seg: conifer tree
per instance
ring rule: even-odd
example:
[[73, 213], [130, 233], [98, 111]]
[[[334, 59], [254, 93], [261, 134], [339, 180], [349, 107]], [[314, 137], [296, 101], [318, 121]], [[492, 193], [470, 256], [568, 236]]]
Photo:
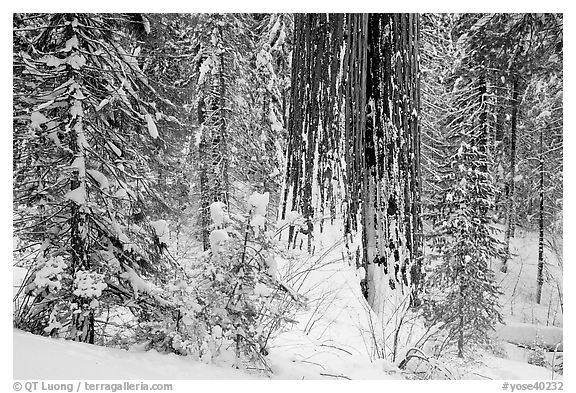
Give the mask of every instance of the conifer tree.
[[[148, 156], [159, 138], [159, 117], [152, 102], [142, 98], [142, 90], [150, 96], [156, 95], [139, 66], [131, 46], [127, 28], [129, 17], [114, 17], [97, 14], [15, 15], [15, 33], [20, 51], [15, 54], [14, 141], [14, 232], [34, 256], [26, 283], [24, 301], [16, 306], [15, 324], [33, 332], [65, 335], [71, 339], [93, 343], [97, 341], [95, 320], [106, 307], [122, 305], [138, 297], [132, 288], [144, 274], [162, 271], [167, 266], [152, 244], [157, 232], [144, 213], [151, 189]], [[134, 314], [157, 304], [163, 300], [145, 292], [135, 303]]]
[[485, 58], [475, 50], [477, 41], [483, 42], [485, 20], [473, 22], [470, 37], [466, 34], [459, 38], [456, 48], [456, 53], [460, 59], [448, 81], [454, 84], [448, 97], [446, 122], [438, 125], [444, 129], [442, 150], [447, 162], [441, 165], [434, 181], [437, 191], [429, 207], [429, 213], [433, 226], [430, 237], [432, 252], [425, 299], [425, 316], [431, 324], [439, 323], [448, 333], [449, 343], [456, 344], [459, 358], [464, 356], [465, 345], [487, 343], [488, 333], [501, 319], [498, 301], [500, 291], [494, 277], [492, 262], [503, 255], [502, 244], [495, 236], [496, 222], [494, 199], [497, 191], [492, 173], [493, 159], [489, 141], [492, 124], [488, 115], [491, 103], [488, 89]]
[[425, 314], [431, 324], [439, 323], [449, 333], [449, 342], [456, 343], [459, 357], [463, 357], [465, 346], [476, 343], [486, 343], [488, 339], [488, 332], [494, 328], [496, 323], [502, 321], [499, 309], [498, 298], [501, 293], [495, 281], [491, 265], [492, 260], [501, 255], [501, 245], [492, 234], [493, 221], [487, 212], [493, 211], [495, 189], [490, 175], [483, 169], [486, 165], [486, 155], [475, 146], [467, 142], [467, 134], [459, 134], [454, 141], [458, 150], [450, 156], [447, 164], [443, 166], [441, 183], [445, 187], [442, 193], [442, 200], [435, 208], [440, 213], [434, 221], [434, 235], [432, 243], [433, 254], [438, 260], [428, 278], [428, 291], [425, 304]]

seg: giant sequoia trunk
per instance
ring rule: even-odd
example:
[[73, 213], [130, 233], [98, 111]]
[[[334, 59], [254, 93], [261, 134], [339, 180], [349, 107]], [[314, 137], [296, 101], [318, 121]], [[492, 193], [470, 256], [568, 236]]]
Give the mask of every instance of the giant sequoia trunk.
[[[362, 149], [364, 157], [362, 167], [364, 193], [362, 214], [365, 256], [364, 263], [367, 274], [367, 292], [369, 304], [376, 310], [382, 309], [391, 289], [400, 295], [416, 294], [421, 268], [420, 173], [419, 123], [418, 29], [417, 17], [412, 14], [372, 14], [367, 17], [367, 38], [365, 42], [367, 48], [366, 77], [366, 114], [363, 118], [365, 126]], [[414, 295], [411, 303], [416, 303], [417, 299]], [[360, 38], [359, 45], [365, 43]]]
[[[294, 22], [294, 42], [292, 66], [292, 85], [289, 112], [288, 131], [289, 135], [288, 152], [287, 184], [282, 213], [283, 219], [289, 202], [292, 209], [299, 209], [306, 220], [306, 227], [303, 231], [307, 236], [308, 251], [312, 252], [315, 207], [320, 211], [334, 206], [332, 198], [332, 178], [330, 174], [334, 172], [339, 139], [338, 119], [340, 87], [337, 77], [340, 66], [339, 55], [342, 43], [344, 18], [342, 14], [296, 14]], [[296, 245], [298, 234], [291, 231], [289, 241]], [[319, 189], [318, 200], [313, 201], [313, 184]]]
[[[291, 101], [288, 126], [289, 134], [287, 184], [285, 201], [300, 209], [307, 222], [308, 246], [311, 251], [314, 212], [331, 203], [331, 177], [340, 176], [345, 186], [346, 204], [344, 222], [346, 237], [358, 232], [362, 237], [362, 248], [354, 251], [358, 259], [357, 264], [363, 266], [367, 273], [362, 289], [369, 303], [375, 310], [380, 311], [391, 292], [400, 296], [415, 294], [420, 281], [421, 263], [420, 175], [418, 38], [418, 16], [411, 14], [350, 14], [344, 15], [300, 14], [295, 16]], [[336, 113], [344, 120], [344, 133], [340, 132], [338, 117]], [[314, 187], [319, 187], [319, 199], [313, 202]], [[414, 305], [418, 299], [414, 296], [410, 299]], [[343, 79], [337, 79], [339, 68]]]

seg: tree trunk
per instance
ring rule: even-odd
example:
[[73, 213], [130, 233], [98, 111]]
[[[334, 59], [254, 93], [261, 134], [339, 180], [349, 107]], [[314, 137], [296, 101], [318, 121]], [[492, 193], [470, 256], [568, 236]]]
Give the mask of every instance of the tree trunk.
[[[360, 167], [360, 175], [350, 177], [358, 177], [363, 186], [362, 202], [365, 260], [367, 278], [368, 302], [375, 311], [382, 312], [387, 299], [391, 297], [399, 299], [409, 294], [412, 305], [417, 304], [417, 292], [421, 270], [421, 237], [419, 164], [420, 159], [418, 110], [419, 92], [418, 63], [418, 16], [411, 14], [369, 14], [367, 24], [367, 40], [357, 37], [358, 45], [367, 45], [366, 76], [366, 115], [360, 124], [365, 124], [364, 130], [356, 131], [356, 140], [362, 140], [362, 144], [355, 150], [364, 151], [364, 159]], [[355, 185], [351, 186], [350, 195], [354, 194]]]
[[198, 153], [199, 169], [200, 204], [200, 214], [199, 219], [201, 231], [202, 242], [204, 251], [209, 250], [209, 232], [210, 218], [209, 207], [211, 202], [209, 193], [208, 176], [208, 167], [207, 163], [208, 155], [208, 149], [207, 136], [205, 130], [205, 122], [206, 118], [204, 98], [202, 94], [198, 99], [197, 110], [197, 118], [201, 134]]
[[[488, 155], [489, 132], [488, 115], [488, 111], [486, 99], [487, 97], [487, 84], [485, 72], [483, 69], [479, 76], [479, 88], [480, 110], [481, 112], [479, 117], [480, 127], [481, 131], [477, 139], [473, 143], [478, 143], [478, 148], [486, 158]], [[488, 164], [486, 160], [483, 160], [479, 166], [479, 169], [483, 172], [488, 172]]]
[[[316, 209], [322, 210], [325, 204], [335, 202], [326, 200], [325, 188], [330, 186], [332, 179], [327, 177], [332, 173], [330, 160], [336, 149], [335, 142], [339, 141], [338, 130], [338, 115], [339, 111], [337, 86], [340, 62], [340, 53], [342, 42], [343, 14], [296, 14], [294, 20], [294, 41], [291, 76], [292, 83], [290, 97], [288, 131], [289, 135], [286, 180], [286, 185], [283, 204], [283, 216], [288, 207], [288, 199], [291, 198], [291, 209], [298, 209], [303, 215], [306, 225], [307, 244], [309, 253], [313, 252], [314, 214]], [[289, 241], [295, 244], [296, 233], [292, 227], [289, 236]], [[319, 194], [316, 199], [313, 193], [314, 183], [319, 188]]]
[[[74, 161], [81, 160], [80, 164], [70, 183], [71, 190], [81, 189], [85, 199], [87, 194], [86, 177], [86, 155], [84, 143], [87, 139], [85, 133], [83, 117], [82, 101], [71, 96], [70, 107], [80, 107], [79, 113], [74, 114], [70, 113], [70, 122], [72, 134], [70, 141], [70, 149], [74, 155]], [[88, 222], [85, 211], [76, 201], [70, 201], [71, 210], [70, 221], [72, 268], [74, 279], [79, 271], [88, 271], [90, 267], [86, 243]], [[74, 301], [72, 309], [72, 317], [70, 329], [70, 336], [72, 340], [94, 344], [94, 311], [89, 305], [91, 299], [74, 295]], [[70, 68], [70, 78], [75, 80], [81, 85], [78, 75]], [[75, 34], [71, 29], [66, 29], [71, 38]], [[77, 86], [75, 94], [82, 95], [81, 89]], [[71, 21], [74, 17], [70, 15], [66, 18]]]
[[[200, 222], [202, 230], [202, 239], [204, 250], [209, 249], [209, 239], [211, 219], [209, 209], [212, 202], [221, 201], [229, 207], [229, 181], [228, 176], [229, 169], [227, 145], [228, 131], [226, 101], [227, 90], [225, 74], [226, 66], [226, 60], [224, 52], [218, 52], [215, 66], [217, 71], [207, 93], [201, 91], [198, 101], [198, 122], [201, 129], [201, 138], [199, 148], [199, 158], [200, 201]], [[218, 25], [218, 38], [222, 43], [225, 39], [221, 25]], [[201, 57], [197, 64], [198, 70], [205, 58]]]
[[508, 189], [508, 223], [505, 238], [506, 236], [506, 252], [503, 264], [501, 268], [501, 272], [507, 272], [507, 263], [510, 258], [510, 240], [513, 236], [514, 238], [516, 221], [515, 218], [515, 187], [516, 165], [516, 150], [517, 128], [518, 100], [519, 93], [518, 78], [515, 78], [513, 82], [511, 125], [510, 158], [510, 177]]
[[[86, 214], [81, 207], [75, 202], [71, 202], [71, 236], [72, 270], [75, 277], [78, 272], [90, 270], [89, 261], [86, 248], [87, 225]], [[77, 308], [73, 310], [70, 333], [71, 340], [94, 344], [94, 310], [89, 307], [90, 299], [80, 296], [74, 296], [74, 300]], [[83, 168], [79, 169], [77, 173], [71, 182], [71, 191], [82, 187], [85, 194], [87, 190], [86, 186], [85, 157], [86, 159], [83, 143], [85, 139], [82, 118], [80, 115], [73, 123], [74, 137], [72, 138], [71, 149], [74, 153], [75, 159], [81, 159], [84, 163]]]
[[542, 292], [543, 280], [544, 256], [544, 168], [543, 145], [543, 127], [540, 130], [540, 142], [539, 173], [540, 177], [539, 186], [539, 247], [537, 273], [537, 280], [536, 303], [540, 305]]
[[464, 305], [465, 301], [464, 296], [464, 292], [462, 287], [460, 287], [459, 308], [459, 316], [458, 339], [457, 343], [458, 353], [458, 358], [464, 358], [463, 347], [464, 349], [464, 332], [465, 328], [464, 317]]
[[[219, 189], [216, 190], [215, 200], [220, 200], [229, 206], [229, 181], [228, 174], [229, 170], [228, 157], [228, 119], [226, 104], [226, 100], [227, 88], [225, 78], [225, 71], [226, 66], [225, 62], [224, 51], [220, 51], [219, 56], [218, 93], [218, 112], [220, 115], [218, 119], [219, 123], [219, 142], [217, 147], [218, 151], [218, 164], [220, 168], [220, 172], [218, 177], [221, 177], [221, 181], [219, 185]], [[220, 40], [224, 41], [224, 38], [221, 25], [218, 28]]]
[[[348, 254], [361, 256], [356, 264], [365, 268], [367, 277], [360, 285], [372, 308], [379, 312], [390, 296], [399, 300], [411, 294], [412, 305], [417, 303], [416, 294], [421, 271], [422, 224], [420, 220], [420, 175], [418, 35], [418, 16], [413, 14], [348, 14], [344, 15], [299, 14], [295, 16], [291, 99], [290, 103], [287, 184], [285, 199], [292, 193], [292, 206], [300, 209], [308, 226], [309, 248], [313, 229], [312, 219], [315, 208], [324, 208], [325, 199], [330, 193], [319, 192], [319, 200], [312, 201], [313, 178], [319, 188], [328, 182], [337, 153], [343, 156], [342, 178], [345, 188], [344, 232], [347, 240], [354, 233], [362, 237], [362, 245]], [[344, 136], [339, 129], [339, 118], [335, 113], [343, 116]], [[340, 61], [342, 82], [337, 78]]]

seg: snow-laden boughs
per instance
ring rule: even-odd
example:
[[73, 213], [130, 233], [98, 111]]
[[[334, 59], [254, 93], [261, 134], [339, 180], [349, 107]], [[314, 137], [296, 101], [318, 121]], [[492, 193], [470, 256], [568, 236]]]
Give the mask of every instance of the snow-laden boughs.
[[209, 237], [210, 245], [210, 249], [212, 253], [216, 254], [220, 253], [221, 249], [225, 246], [225, 244], [229, 239], [228, 232], [224, 229], [216, 229], [211, 232]]
[[[130, 280], [122, 273], [145, 275], [162, 270], [167, 265], [153, 246], [155, 240], [166, 244], [168, 234], [149, 224], [143, 209], [151, 206], [150, 154], [159, 138], [157, 123], [162, 121], [154, 101], [160, 99], [140, 68], [137, 51], [132, 51], [133, 42], [128, 27], [130, 17], [99, 14], [40, 14], [15, 17], [15, 23], [24, 23], [15, 27], [14, 79], [14, 230], [29, 254], [25, 263], [30, 270], [25, 292], [15, 299], [15, 326], [39, 333], [48, 333], [88, 342], [100, 340], [94, 328], [104, 309], [121, 308], [135, 298], [136, 293], [130, 290]], [[141, 295], [137, 300], [146, 308], [156, 301]]]
[[253, 228], [256, 238], [258, 238], [260, 234], [260, 230], [265, 228], [265, 225], [267, 221], [266, 217], [267, 209], [268, 204], [270, 195], [269, 192], [262, 194], [255, 192], [249, 198], [248, 202], [251, 207], [251, 215], [249, 224]]
[[[268, 352], [268, 341], [287, 323], [293, 323], [291, 316], [296, 306], [302, 305], [303, 299], [276, 278], [272, 235], [265, 222], [256, 228], [250, 223], [250, 217], [257, 211], [265, 215], [268, 196], [255, 193], [248, 199], [253, 211], [227, 219], [226, 227], [222, 227], [222, 216], [214, 214], [213, 228], [210, 235], [210, 249], [192, 261], [184, 268], [184, 272], [168, 285], [163, 295], [170, 305], [169, 313], [139, 324], [132, 340], [148, 342], [148, 348], [186, 355], [207, 362], [214, 361], [232, 364], [241, 367], [250, 363], [263, 366], [265, 371], [269, 371], [265, 357]], [[215, 202], [213, 210], [223, 211], [224, 206]]]
[[169, 244], [170, 240], [170, 232], [166, 220], [158, 220], [156, 221], [151, 221], [150, 224], [154, 231], [159, 243], [163, 244], [167, 246]]
[[460, 135], [461, 140], [460, 145], [455, 146], [456, 151], [448, 159], [449, 164], [440, 167], [442, 175], [439, 185], [443, 185], [441, 200], [433, 208], [441, 214], [435, 215], [431, 246], [432, 250], [426, 284], [427, 290], [424, 300], [424, 314], [429, 325], [437, 325], [448, 335], [444, 345], [448, 348], [452, 345], [457, 345], [458, 356], [463, 357], [465, 349], [477, 344], [488, 344], [489, 333], [501, 319], [499, 300], [500, 291], [490, 265], [502, 256], [502, 243], [494, 237], [494, 201], [495, 189], [492, 178], [486, 171], [486, 156], [478, 148], [467, 143], [465, 135]]
[[147, 124], [148, 131], [151, 137], [155, 139], [158, 138], [158, 131], [155, 123], [153, 118], [152, 117], [148, 112], [145, 116], [145, 117]]
[[212, 223], [216, 228], [222, 228], [225, 224], [229, 222], [229, 217], [227, 209], [227, 205], [222, 202], [218, 201], [214, 202], [209, 206], [210, 216]]
[[[492, 163], [488, 163], [488, 170], [494, 174], [497, 182], [496, 209], [499, 218], [506, 220], [505, 242], [506, 248], [501, 268], [502, 273], [507, 271], [507, 262], [510, 258], [510, 239], [514, 237], [516, 225], [529, 226], [534, 224], [532, 218], [538, 214], [538, 202], [534, 203], [536, 186], [528, 185], [518, 179], [518, 172], [530, 172], [537, 161], [535, 154], [539, 139], [534, 137], [536, 130], [531, 130], [535, 119], [547, 109], [561, 112], [560, 107], [539, 101], [545, 107], [533, 112], [534, 102], [530, 102], [530, 92], [536, 84], [553, 76], [561, 76], [562, 40], [562, 14], [517, 13], [513, 14], [462, 14], [452, 17], [452, 35], [458, 37], [455, 41], [455, 61], [449, 75], [448, 81], [455, 79], [453, 97], [459, 97], [462, 113], [475, 111], [481, 114], [474, 119], [466, 115], [462, 117], [455, 113], [456, 118], [452, 122], [472, 122], [484, 137], [480, 142], [490, 150]], [[553, 173], [561, 169], [562, 154], [560, 148], [550, 155], [554, 168]]]

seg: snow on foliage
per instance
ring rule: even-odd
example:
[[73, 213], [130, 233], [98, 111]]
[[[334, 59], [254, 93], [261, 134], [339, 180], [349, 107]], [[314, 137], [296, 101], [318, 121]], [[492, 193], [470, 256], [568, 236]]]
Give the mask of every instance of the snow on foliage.
[[94, 272], [85, 271], [81, 270], [81, 271], [76, 272], [75, 277], [74, 284], [76, 288], [73, 293], [78, 296], [87, 298], [96, 297], [100, 297], [103, 290], [108, 286], [104, 281], [104, 275]]
[[102, 173], [97, 170], [93, 169], [86, 170], [86, 171], [98, 184], [101, 190], [106, 190], [108, 189], [110, 184], [106, 176]]
[[216, 325], [212, 327], [212, 336], [215, 338], [221, 338], [222, 336], [222, 328], [218, 325]]
[[79, 173], [84, 173], [85, 171], [85, 161], [84, 157], [80, 156], [75, 158], [71, 165], [71, 168], [73, 168], [77, 169]]
[[361, 266], [357, 270], [357, 276], [360, 282], [366, 278], [366, 273], [365, 268]]
[[86, 58], [82, 55], [77, 53], [72, 55], [67, 59], [67, 63], [75, 69], [78, 70], [83, 67], [86, 63]]
[[38, 130], [40, 129], [40, 125], [46, 123], [48, 120], [43, 114], [38, 111], [36, 111], [31, 114], [31, 128], [34, 130]]
[[266, 360], [259, 355], [268, 350], [267, 344], [272, 334], [289, 319], [289, 312], [293, 309], [292, 300], [300, 301], [299, 295], [277, 280], [277, 268], [267, 232], [260, 232], [254, 237], [254, 229], [259, 229], [266, 221], [265, 216], [270, 194], [253, 193], [246, 203], [250, 206], [250, 214], [228, 214], [225, 203], [219, 202], [212, 203], [210, 211], [214, 229], [210, 232], [209, 239], [210, 252], [201, 253], [198, 259], [192, 262], [187, 278], [178, 278], [167, 286], [166, 294], [168, 301], [178, 309], [178, 321], [167, 318], [138, 326], [143, 337], [156, 337], [163, 335], [163, 340], [152, 343], [152, 348], [186, 355], [203, 362], [215, 361], [238, 364], [260, 362], [266, 366]]
[[267, 268], [268, 273], [271, 277], [276, 278], [277, 278], [278, 272], [278, 264], [275, 259], [274, 255], [269, 255], [265, 260], [265, 261]]
[[76, 35], [73, 36], [73, 37], [66, 41], [64, 51], [67, 52], [71, 51], [73, 49], [78, 48], [79, 43], [78, 39]]
[[202, 63], [200, 67], [200, 73], [198, 81], [198, 85], [201, 85], [205, 79], [206, 74], [210, 70], [213, 63], [213, 60], [209, 55]]
[[292, 224], [296, 223], [298, 219], [299, 220], [302, 217], [301, 214], [296, 211], [288, 211], [290, 212], [286, 213], [286, 221]]
[[162, 243], [168, 245], [169, 243], [170, 235], [169, 237], [169, 232], [168, 223], [164, 220], [156, 220], [158, 221], [154, 221], [150, 222], [150, 224], [154, 230], [156, 235], [158, 238], [160, 243]]
[[62, 288], [61, 280], [63, 273], [67, 266], [62, 257], [57, 256], [52, 258], [51, 258], [44, 262], [42, 267], [36, 272], [34, 282], [37, 288], [41, 289], [46, 287], [50, 292], [55, 293]]
[[274, 112], [273, 108], [270, 108], [268, 119], [269, 119], [271, 125], [271, 129], [276, 132], [280, 132], [284, 129], [281, 123], [277, 118], [276, 114]]
[[542, 120], [551, 116], [551, 112], [548, 110], [544, 110], [535, 118], [538, 120]]
[[55, 56], [51, 55], [47, 55], [42, 58], [41, 61], [45, 62], [47, 66], [52, 67], [58, 67], [66, 62], [65, 59], [61, 59]]
[[79, 205], [84, 205], [86, 201], [86, 191], [84, 185], [81, 185], [75, 189], [70, 191], [65, 195], [65, 199], [70, 200], [74, 202]]
[[142, 16], [142, 22], [146, 33], [149, 34], [150, 34], [151, 30], [150, 22], [148, 18], [146, 16]]
[[[48, 133], [46, 136], [46, 138], [52, 141], [57, 147], [62, 148], [64, 148], [63, 147], [60, 140], [58, 136], [58, 132], [56, 131], [55, 131]], [[48, 126], [48, 128], [52, 128], [50, 127]]]
[[252, 215], [250, 222], [250, 226], [254, 229], [255, 235], [257, 238], [260, 234], [260, 230], [265, 228], [266, 221], [268, 220], [264, 217], [266, 214], [270, 196], [269, 192], [266, 192], [263, 194], [257, 192], [253, 192], [249, 198], [248, 203], [251, 209]]
[[252, 209], [254, 213], [264, 216], [266, 213], [270, 195], [268, 191], [263, 194], [257, 192], [253, 192], [251, 196], [249, 197], [248, 202]]
[[130, 199], [126, 190], [127, 189], [121, 188], [119, 188], [114, 195], [117, 198], [129, 201]]
[[107, 141], [107, 143], [112, 150], [116, 155], [116, 156], [120, 157], [122, 156], [122, 152], [115, 144], [110, 141]]
[[220, 229], [216, 229], [211, 232], [209, 237], [210, 247], [213, 253], [217, 253], [221, 252], [225, 244], [229, 240], [229, 236], [226, 230]]
[[216, 201], [218, 202], [213, 202], [210, 206], [210, 216], [213, 223], [216, 227], [223, 227], [225, 223], [229, 220], [226, 204], [220, 201]]
[[273, 60], [272, 56], [269, 51], [270, 50], [270, 46], [266, 43], [257, 55], [256, 62], [256, 68], [258, 69], [262, 67], [264, 67], [268, 69], [271, 73], [273, 72], [273, 68], [271, 64]]
[[150, 136], [155, 139], [159, 136], [158, 131], [155, 123], [152, 116], [148, 113], [146, 113], [145, 117], [147, 124], [147, 126]]
[[272, 294], [272, 290], [265, 285], [261, 283], [256, 283], [254, 290], [255, 295], [259, 296], [264, 297], [270, 296]]
[[197, 128], [194, 134], [194, 145], [197, 147], [199, 147], [202, 140], [203, 126], [202, 124], [201, 126]]
[[95, 109], [97, 111], [99, 111], [110, 102], [110, 100], [106, 98], [104, 99], [103, 99]]
[[137, 299], [140, 293], [145, 294], [151, 295], [158, 301], [162, 304], [167, 304], [165, 300], [158, 295], [159, 291], [152, 283], [148, 282], [141, 277], [135, 270], [129, 267], [125, 267], [125, 272], [120, 275], [120, 277], [125, 279], [129, 282], [133, 289], [134, 293], [134, 297]]
[[[73, 104], [70, 108], [70, 113], [73, 118], [79, 117], [83, 117], [84, 115], [84, 111], [82, 107], [82, 104], [80, 100], [75, 100]], [[77, 123], [75, 127], [81, 126], [81, 123]], [[80, 133], [77, 134], [80, 136]]]
[[127, 251], [136, 252], [140, 252], [139, 247], [123, 232], [122, 227], [117, 221], [113, 221], [111, 226], [113, 231], [118, 239], [122, 244], [123, 249]]
[[264, 228], [267, 221], [267, 219], [263, 216], [259, 214], [254, 214], [250, 221], [250, 226], [253, 227], [255, 234], [256, 237], [258, 237], [260, 233], [260, 230]]

